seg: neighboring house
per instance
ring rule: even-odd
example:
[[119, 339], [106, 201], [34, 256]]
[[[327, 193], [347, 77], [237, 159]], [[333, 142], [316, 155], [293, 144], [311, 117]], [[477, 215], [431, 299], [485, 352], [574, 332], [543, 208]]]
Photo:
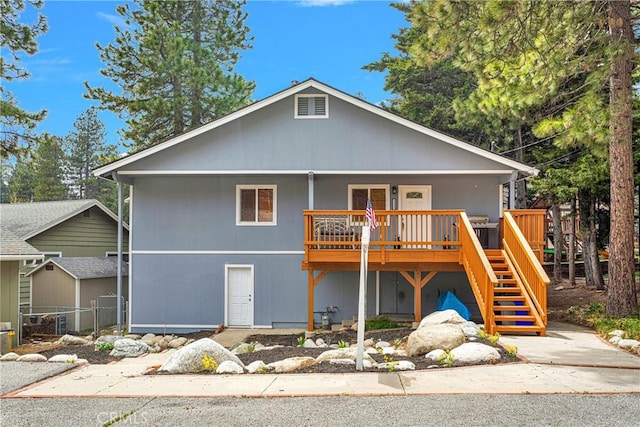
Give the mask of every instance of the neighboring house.
[[[99, 297], [117, 294], [117, 259], [113, 257], [64, 257], [62, 258], [51, 258], [30, 271], [26, 276], [31, 280], [33, 295], [32, 305], [38, 307], [48, 307], [61, 309], [56, 311], [72, 311], [75, 307], [92, 308], [92, 301], [96, 301]], [[85, 331], [93, 328], [94, 320], [92, 311], [86, 311], [69, 313], [65, 316], [65, 329], [69, 331]], [[103, 298], [102, 303], [113, 307], [117, 304], [115, 298]], [[123, 277], [128, 276], [128, 264], [123, 262]], [[125, 288], [122, 297], [127, 300]], [[111, 310], [114, 315], [116, 310]]]
[[[32, 292], [29, 279], [26, 275], [30, 270], [36, 267], [45, 259], [56, 257], [101, 256], [115, 256], [117, 252], [117, 239], [118, 219], [110, 210], [96, 200], [88, 199], [84, 200], [75, 200], [10, 204], [0, 204], [0, 232], [3, 236], [10, 234], [20, 241], [32, 247], [45, 257], [38, 259], [26, 259], [20, 263], [19, 305], [23, 307], [32, 307]], [[123, 247], [128, 249], [128, 227], [125, 223], [123, 233]]]
[[11, 341], [13, 346], [17, 345], [17, 335], [15, 332], [19, 326], [19, 295], [20, 269], [23, 263], [40, 260], [44, 257], [42, 253], [8, 230], [0, 229], [0, 321], [5, 325], [0, 328], [10, 330], [15, 333]]
[[[318, 312], [335, 305], [330, 321], [350, 320], [357, 314], [361, 230], [367, 198], [371, 200], [380, 226], [373, 232], [369, 256], [367, 314], [407, 314], [417, 320], [436, 309], [438, 294], [451, 290], [470, 308], [475, 318], [485, 322], [488, 330], [544, 332], [546, 321], [545, 274], [518, 229], [520, 224], [525, 238], [535, 230], [530, 214], [502, 211], [513, 206], [515, 180], [536, 173], [536, 169], [413, 123], [322, 83], [310, 79], [199, 128], [97, 169], [95, 175], [130, 185], [131, 230], [129, 291], [130, 299], [129, 331], [133, 332], [215, 330], [221, 324], [231, 327], [282, 327], [306, 325], [311, 330]], [[501, 234], [510, 243], [508, 253], [502, 250]], [[508, 206], [503, 206], [504, 191], [509, 189]], [[476, 234], [486, 238], [484, 250]]]

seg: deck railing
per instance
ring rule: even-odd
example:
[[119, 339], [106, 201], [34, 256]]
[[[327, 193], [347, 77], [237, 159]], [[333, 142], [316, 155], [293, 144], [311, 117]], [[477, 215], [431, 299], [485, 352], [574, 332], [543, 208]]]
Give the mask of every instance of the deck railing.
[[513, 211], [504, 213], [504, 221], [503, 226], [504, 230], [503, 247], [505, 251], [514, 264], [521, 279], [524, 287], [535, 308], [545, 325], [547, 324], [547, 286], [550, 281], [539, 260], [534, 254], [518, 224], [517, 220], [514, 218]]
[[469, 278], [471, 286], [477, 300], [478, 306], [485, 323], [485, 328], [489, 333], [493, 333], [493, 329], [495, 325], [493, 318], [493, 304], [494, 288], [497, 284], [497, 278], [491, 266], [487, 257], [476, 236], [471, 224], [466, 214], [463, 212], [460, 213], [461, 222], [461, 226], [459, 227], [461, 244], [464, 250], [460, 251], [460, 258]]
[[[542, 209], [521, 209], [517, 210], [508, 210], [503, 212], [511, 215], [517, 226], [528, 243], [539, 262], [543, 262], [545, 239], [545, 222], [546, 210]], [[502, 233], [506, 227], [502, 227]]]
[[[375, 211], [378, 226], [370, 235], [370, 249], [406, 249], [457, 250], [460, 245], [458, 234], [458, 225], [460, 221], [460, 210], [434, 210], [430, 211], [390, 210]], [[304, 210], [305, 240], [305, 253], [310, 249], [353, 249], [359, 247], [362, 227], [366, 225], [365, 211], [355, 210]]]

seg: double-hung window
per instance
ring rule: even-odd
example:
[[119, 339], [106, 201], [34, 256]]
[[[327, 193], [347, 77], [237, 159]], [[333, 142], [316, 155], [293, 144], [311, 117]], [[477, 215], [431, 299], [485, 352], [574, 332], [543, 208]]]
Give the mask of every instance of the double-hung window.
[[274, 185], [236, 185], [236, 225], [277, 225], [277, 187]]
[[389, 205], [389, 185], [373, 185], [363, 184], [361, 185], [353, 184], [348, 186], [349, 199], [348, 204], [348, 209], [353, 210], [365, 210], [366, 208], [367, 200], [370, 198], [374, 211], [383, 210], [387, 210]]

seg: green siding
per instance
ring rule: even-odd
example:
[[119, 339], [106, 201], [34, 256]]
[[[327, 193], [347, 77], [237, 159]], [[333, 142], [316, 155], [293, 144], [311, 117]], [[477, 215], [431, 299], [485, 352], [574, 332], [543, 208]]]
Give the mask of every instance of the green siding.
[[[29, 244], [44, 252], [62, 252], [62, 257], [95, 256], [105, 256], [106, 252], [117, 252], [117, 223], [96, 206], [84, 212], [28, 240]], [[124, 229], [123, 244], [123, 251], [128, 253], [128, 232]], [[89, 215], [85, 216], [88, 211]]]
[[[19, 323], [18, 316], [19, 286], [18, 282], [19, 278], [19, 273], [20, 261], [0, 261], [0, 322], [11, 322], [11, 328], [17, 331]], [[13, 339], [13, 346], [17, 346], [17, 332]]]
[[20, 283], [19, 288], [20, 292], [19, 299], [19, 305], [30, 305], [31, 300], [30, 296], [31, 292], [30, 279], [24, 276], [24, 274], [20, 274]]

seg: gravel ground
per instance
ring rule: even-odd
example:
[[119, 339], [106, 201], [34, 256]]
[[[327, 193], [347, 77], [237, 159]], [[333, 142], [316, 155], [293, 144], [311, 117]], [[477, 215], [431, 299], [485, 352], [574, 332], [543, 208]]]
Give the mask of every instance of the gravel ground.
[[51, 377], [78, 366], [73, 364], [63, 363], [27, 362], [2, 362], [0, 365], [0, 395], [16, 390], [38, 381]]

